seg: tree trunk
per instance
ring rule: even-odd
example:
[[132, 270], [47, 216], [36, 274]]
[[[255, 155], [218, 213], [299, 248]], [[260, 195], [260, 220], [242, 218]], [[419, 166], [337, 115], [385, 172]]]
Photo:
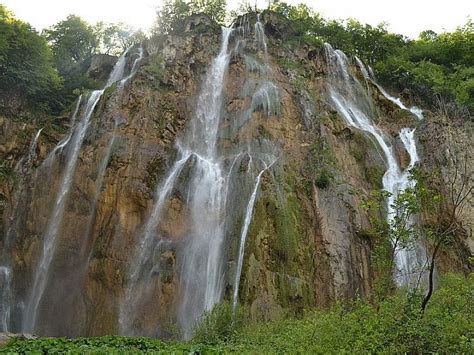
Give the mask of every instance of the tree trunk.
[[434, 248], [430, 263], [429, 278], [428, 292], [424, 298], [421, 306], [422, 314], [424, 314], [425, 309], [433, 293], [434, 283], [434, 275], [435, 259], [437, 255], [439, 249], [441, 245], [441, 241], [438, 241]]

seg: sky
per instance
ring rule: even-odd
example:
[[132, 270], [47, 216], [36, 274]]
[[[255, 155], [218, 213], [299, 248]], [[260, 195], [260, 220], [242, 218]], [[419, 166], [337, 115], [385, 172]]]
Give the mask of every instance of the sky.
[[[457, 26], [464, 25], [469, 17], [474, 19], [474, 0], [325, 0], [286, 0], [287, 3], [296, 4], [301, 2], [305, 3], [327, 18], [342, 19], [352, 17], [363, 23], [374, 25], [384, 22], [388, 23], [391, 31], [402, 34], [415, 39], [422, 30], [431, 29], [437, 32], [455, 30]], [[153, 23], [155, 16], [155, 9], [161, 4], [161, 0], [135, 0], [129, 1], [117, 0], [0, 0], [6, 6], [15, 13], [16, 17], [29, 23], [38, 30], [48, 27], [65, 18], [70, 14], [77, 14], [92, 24], [98, 21], [113, 22], [124, 22], [136, 28], [147, 30]], [[229, 9], [235, 8], [240, 0], [228, 0]], [[269, 0], [257, 0], [258, 5], [263, 8]], [[256, 0], [249, 0], [250, 4]]]

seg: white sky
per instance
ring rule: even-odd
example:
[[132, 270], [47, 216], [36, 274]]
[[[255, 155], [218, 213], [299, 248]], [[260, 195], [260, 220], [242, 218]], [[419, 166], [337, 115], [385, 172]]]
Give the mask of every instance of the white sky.
[[[285, 2], [295, 4], [304, 2], [327, 18], [343, 19], [350, 17], [355, 18], [364, 23], [375, 25], [383, 21], [387, 22], [391, 31], [416, 38], [420, 32], [426, 29], [431, 29], [437, 32], [444, 30], [452, 31], [458, 26], [466, 23], [469, 16], [474, 18], [474, 0], [319, 0], [288, 0]], [[65, 18], [70, 14], [77, 14], [92, 24], [98, 21], [113, 22], [125, 22], [137, 28], [148, 29], [153, 23], [155, 16], [155, 8], [160, 4], [162, 0], [135, 0], [129, 1], [117, 0], [0, 0], [5, 5], [19, 18], [29, 23], [38, 30], [48, 27]], [[229, 8], [235, 8], [240, 0], [228, 0]], [[269, 0], [257, 0], [260, 7], [265, 7]], [[256, 0], [249, 0], [250, 4]]]

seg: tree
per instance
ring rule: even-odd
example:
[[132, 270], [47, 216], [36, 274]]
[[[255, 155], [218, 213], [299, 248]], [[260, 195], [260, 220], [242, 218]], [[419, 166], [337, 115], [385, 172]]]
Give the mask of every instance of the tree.
[[61, 95], [61, 99], [64, 105], [68, 106], [75, 98], [74, 90], [83, 88], [88, 89], [94, 89], [98, 88], [98, 84], [93, 80], [87, 77], [86, 73], [88, 66], [88, 62], [93, 54], [97, 53], [99, 46], [99, 40], [92, 26], [76, 15], [69, 15], [66, 19], [43, 31], [42, 35], [49, 43], [53, 53], [53, 57], [57, 68], [64, 81], [64, 87]]
[[227, 4], [226, 0], [195, 0], [190, 2], [190, 8], [192, 14], [204, 13], [210, 16], [214, 20], [218, 23], [223, 24], [226, 16], [226, 10]]
[[[428, 270], [428, 283], [426, 291], [421, 303], [421, 313], [423, 314], [434, 292], [434, 272], [439, 254], [442, 248], [462, 244], [466, 229], [461, 222], [460, 218], [467, 203], [471, 202], [474, 188], [473, 181], [473, 173], [469, 163], [470, 156], [468, 152], [455, 151], [452, 144], [448, 142], [447, 165], [448, 172], [443, 195], [428, 185], [428, 174], [417, 168], [412, 169], [410, 178], [416, 182], [415, 187], [407, 189], [399, 194], [392, 205], [394, 215], [390, 223], [386, 223], [386, 213], [383, 202], [389, 195], [384, 191], [375, 194], [364, 202], [363, 206], [369, 213], [371, 224], [375, 230], [369, 234], [373, 234], [379, 239], [385, 239], [390, 241], [390, 251], [384, 257], [389, 262], [382, 264], [382, 279], [379, 283], [383, 285], [383, 290], [376, 290], [383, 300], [390, 288], [389, 284], [394, 270], [394, 258], [397, 248], [412, 248], [413, 244], [422, 239], [427, 246], [427, 254], [426, 267], [419, 271], [419, 281]], [[424, 215], [425, 221], [415, 223], [413, 217], [418, 216]], [[382, 249], [376, 247], [376, 254], [385, 248], [382, 243]]]
[[145, 35], [140, 31], [136, 31], [130, 26], [122, 22], [118, 23], [110, 23], [98, 22], [93, 29], [98, 41], [98, 46], [101, 53], [116, 55], [120, 55], [121, 53], [132, 45], [144, 39]]
[[[401, 270], [396, 270], [395, 257], [398, 250], [404, 249], [413, 250], [421, 235], [420, 226], [416, 224], [414, 218], [421, 210], [421, 204], [416, 192], [419, 186], [414, 187], [410, 187], [399, 193], [392, 204], [390, 205], [392, 213], [389, 217], [386, 202], [388, 198], [392, 196], [390, 192], [382, 190], [373, 192], [370, 197], [363, 201], [362, 206], [368, 213], [370, 224], [371, 222], [371, 230], [360, 231], [360, 235], [369, 237], [374, 244], [373, 255], [377, 277], [374, 283], [374, 288], [376, 299], [380, 301], [384, 299], [394, 287], [393, 277]], [[415, 168], [411, 173], [415, 175]], [[414, 179], [413, 175], [411, 175], [411, 179]]]
[[423, 313], [433, 294], [434, 288], [434, 271], [439, 253], [442, 248], [461, 244], [466, 234], [467, 226], [463, 225], [462, 220], [463, 211], [467, 204], [472, 202], [474, 187], [473, 171], [471, 163], [471, 156], [468, 148], [454, 144], [452, 134], [452, 120], [447, 115], [446, 109], [443, 103], [438, 109], [438, 113], [444, 122], [444, 128], [447, 132], [446, 147], [446, 157], [443, 193], [436, 194], [426, 185], [427, 176], [420, 173], [417, 177], [421, 188], [418, 189], [419, 199], [426, 212], [431, 213], [433, 222], [424, 228], [423, 232], [429, 246], [428, 267], [429, 271], [428, 280], [428, 289], [421, 306]]
[[62, 82], [53, 64], [51, 52], [45, 40], [28, 24], [16, 19], [3, 5], [0, 5], [0, 86], [2, 93], [8, 94], [21, 93], [25, 93], [29, 102], [41, 107], [45, 110], [58, 107], [55, 99], [55, 93], [60, 89]]
[[224, 22], [226, 14], [226, 0], [197, 0], [193, 1], [179, 0], [165, 0], [161, 8], [157, 12], [157, 18], [154, 27], [153, 32], [163, 34], [165, 34], [182, 31], [184, 30], [184, 20], [191, 15], [201, 13], [205, 13], [217, 22], [222, 24]]
[[66, 19], [43, 31], [43, 35], [47, 40], [51, 46], [58, 69], [62, 73], [67, 73], [71, 66], [91, 57], [97, 51], [99, 42], [93, 27], [78, 16], [74, 15], [69, 15]]

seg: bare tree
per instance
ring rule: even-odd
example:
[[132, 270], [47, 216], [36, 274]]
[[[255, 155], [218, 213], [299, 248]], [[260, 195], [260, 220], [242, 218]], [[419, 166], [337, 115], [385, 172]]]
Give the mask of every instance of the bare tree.
[[437, 257], [442, 247], [452, 245], [466, 235], [468, 226], [464, 225], [461, 218], [466, 205], [471, 202], [474, 188], [471, 155], [469, 151], [470, 145], [466, 146], [461, 143], [456, 144], [453, 135], [454, 129], [452, 117], [447, 116], [448, 111], [441, 102], [438, 114], [443, 124], [443, 129], [446, 133], [445, 152], [446, 157], [445, 166], [443, 199], [435, 202], [436, 210], [434, 215], [436, 219], [436, 226], [427, 234], [427, 241], [430, 247], [430, 253], [428, 257], [428, 265], [429, 269], [428, 282], [428, 289], [421, 306], [423, 313], [432, 296], [434, 288], [434, 272]]

